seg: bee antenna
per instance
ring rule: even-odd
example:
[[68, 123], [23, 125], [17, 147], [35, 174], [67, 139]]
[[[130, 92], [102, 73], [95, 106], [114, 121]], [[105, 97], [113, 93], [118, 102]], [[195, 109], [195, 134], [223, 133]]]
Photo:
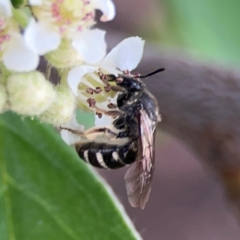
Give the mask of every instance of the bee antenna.
[[162, 68], [158, 69], [144, 76], [140, 76], [137, 78], [146, 78], [150, 76], [154, 75], [165, 70], [165, 68]]

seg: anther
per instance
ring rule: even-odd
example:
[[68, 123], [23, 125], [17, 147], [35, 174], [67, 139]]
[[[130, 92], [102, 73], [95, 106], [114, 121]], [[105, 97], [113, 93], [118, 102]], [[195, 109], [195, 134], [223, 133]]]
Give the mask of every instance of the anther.
[[88, 97], [87, 101], [89, 105], [89, 107], [95, 107], [96, 103], [95, 99], [89, 98]]
[[112, 89], [111, 88], [110, 84], [106, 84], [108, 85], [104, 86], [104, 90], [107, 92], [108, 92]]
[[87, 88], [86, 91], [87, 93], [92, 95], [94, 91], [95, 90], [91, 88]]
[[102, 92], [102, 91], [101, 87], [96, 87], [94, 90], [95, 93], [97, 94], [101, 92]]
[[96, 112], [96, 115], [100, 118], [102, 118], [102, 113], [100, 113]]

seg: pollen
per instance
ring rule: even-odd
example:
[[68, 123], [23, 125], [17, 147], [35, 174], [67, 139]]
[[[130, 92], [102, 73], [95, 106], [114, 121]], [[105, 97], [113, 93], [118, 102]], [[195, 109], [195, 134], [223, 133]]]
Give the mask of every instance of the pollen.
[[101, 92], [102, 92], [102, 91], [101, 87], [97, 87], [94, 89], [94, 93], [97, 94]]
[[87, 100], [87, 101], [89, 105], [89, 107], [95, 107], [96, 103], [95, 99], [91, 98], [90, 98], [88, 99]]
[[90, 88], [87, 88], [86, 91], [87, 93], [92, 95], [94, 93], [94, 89]]

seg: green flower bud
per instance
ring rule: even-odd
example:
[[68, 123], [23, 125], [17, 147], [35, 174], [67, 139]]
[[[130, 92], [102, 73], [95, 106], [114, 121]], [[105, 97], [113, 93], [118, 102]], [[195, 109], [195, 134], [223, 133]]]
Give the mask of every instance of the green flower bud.
[[7, 83], [7, 88], [10, 105], [10, 109], [22, 115], [28, 115], [30, 116], [39, 115], [48, 109], [52, 103], [55, 97], [55, 92], [52, 84], [46, 79], [42, 73], [35, 71], [28, 73], [21, 73], [12, 75], [8, 78]]
[[56, 126], [58, 126], [69, 121], [74, 116], [75, 108], [75, 98], [68, 86], [57, 85], [59, 86], [55, 87], [56, 92], [56, 96], [50, 107], [42, 114], [39, 117], [42, 121], [50, 124]]
[[80, 56], [77, 52], [73, 47], [71, 43], [72, 42], [67, 39], [62, 39], [61, 43], [57, 50], [49, 52], [49, 53], [45, 55], [45, 57], [49, 63], [53, 66], [57, 68], [71, 68], [80, 65], [83, 61]]

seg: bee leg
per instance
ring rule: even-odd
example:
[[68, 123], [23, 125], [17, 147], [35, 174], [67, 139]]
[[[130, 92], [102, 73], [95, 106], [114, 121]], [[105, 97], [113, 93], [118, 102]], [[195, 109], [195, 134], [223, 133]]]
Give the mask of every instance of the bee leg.
[[123, 132], [119, 132], [116, 137], [117, 138], [124, 138], [131, 137], [131, 135], [129, 131], [121, 131]]
[[62, 127], [60, 127], [60, 130], [66, 130], [80, 137], [83, 137], [87, 139], [93, 139], [100, 135], [105, 135], [109, 138], [116, 138], [118, 134], [114, 132], [108, 128], [94, 128], [94, 127], [89, 129], [84, 132], [83, 132], [76, 130], [68, 128]]
[[122, 115], [113, 122], [114, 127], [117, 129], [123, 129], [123, 131], [118, 132], [116, 138], [129, 138], [136, 139], [134, 138], [138, 137], [138, 124], [136, 120], [134, 119], [132, 119], [123, 115]]
[[92, 138], [91, 134], [92, 136], [93, 134], [94, 138], [98, 136], [98, 135], [102, 136], [100, 135], [104, 135], [109, 138], [111, 138], [109, 139], [116, 138], [118, 134], [118, 133], [113, 132], [112, 130], [108, 128], [103, 127], [101, 128], [92, 128], [86, 131], [85, 134], [88, 138]]
[[[94, 139], [96, 137], [99, 135], [104, 135], [109, 138], [111, 139], [114, 138], [123, 138], [132, 137], [131, 133], [130, 133], [129, 129], [127, 129], [123, 131], [115, 133], [111, 129], [104, 127], [100, 128], [92, 128], [86, 131], [85, 132], [85, 136], [89, 138], [92, 138], [93, 135]], [[114, 126], [118, 129], [119, 129], [118, 126]], [[120, 118], [118, 119], [123, 119], [124, 121], [124, 118]]]
[[90, 134], [91, 136], [93, 133], [94, 138], [98, 136], [99, 135], [104, 135], [109, 138], [111, 139], [114, 138], [114, 139], [119, 138], [126, 138], [131, 136], [129, 131], [128, 130], [117, 133], [114, 132], [108, 128], [93, 128], [91, 129], [90, 129], [85, 132], [86, 136], [86, 137], [90, 138]]
[[121, 114], [123, 115], [120, 115], [117, 119], [113, 121], [113, 126], [114, 124], [115, 128], [119, 129], [123, 129], [127, 127], [127, 122], [125, 116], [126, 115]]
[[94, 108], [96, 109], [96, 114], [103, 114], [109, 116], [113, 118], [115, 118], [123, 114], [121, 111], [117, 110], [107, 110], [101, 109], [95, 106]]
[[62, 127], [59, 128], [62, 130], [66, 130], [80, 137], [85, 137], [83, 138], [91, 139], [97, 137], [99, 135], [105, 135], [109, 138], [116, 138], [118, 134], [113, 132], [113, 131], [107, 128], [90, 128], [90, 129], [83, 132], [76, 130], [68, 128]]
[[60, 125], [59, 129], [62, 130], [66, 130], [80, 137], [85, 137], [86, 139], [86, 137], [85, 133], [81, 131], [68, 128], [62, 127]]
[[119, 95], [117, 99], [117, 105], [119, 108], [126, 104], [127, 101], [129, 101], [129, 99], [135, 94], [131, 92], [126, 92], [124, 93]]

